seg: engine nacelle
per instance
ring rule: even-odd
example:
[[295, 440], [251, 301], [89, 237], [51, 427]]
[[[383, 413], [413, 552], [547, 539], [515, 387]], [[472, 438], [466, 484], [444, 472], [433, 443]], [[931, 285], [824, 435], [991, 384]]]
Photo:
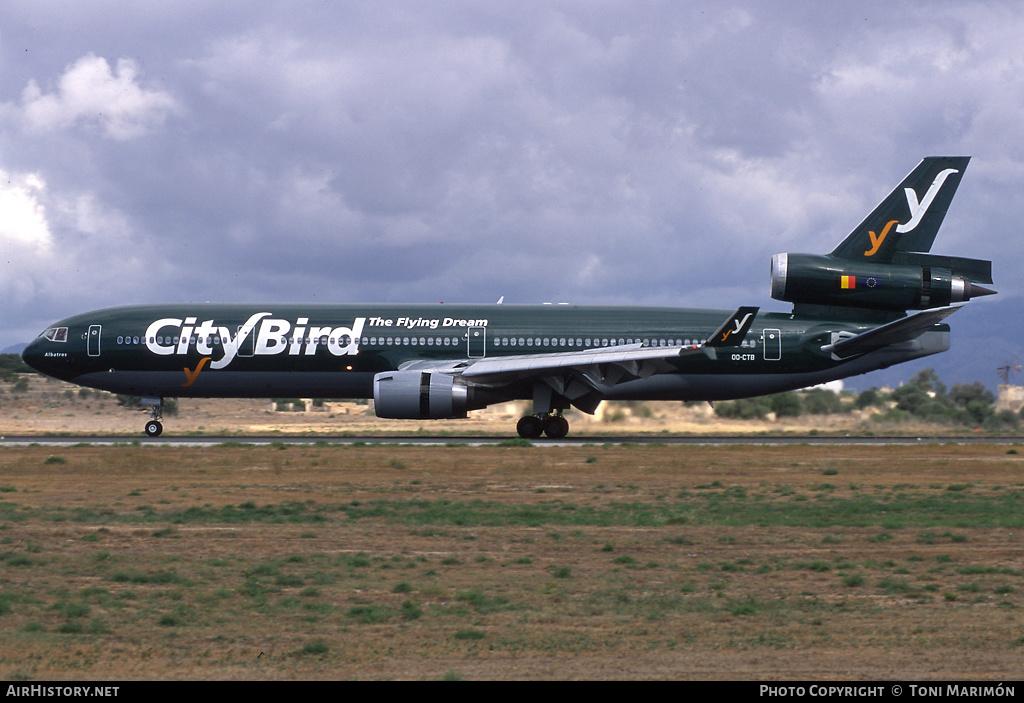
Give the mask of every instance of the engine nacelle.
[[976, 285], [951, 267], [933, 266], [927, 264], [942, 263], [976, 268], [989, 262], [908, 253], [903, 257], [908, 263], [876, 263], [855, 261], [826, 256], [782, 253], [772, 256], [771, 295], [775, 299], [794, 303], [904, 311], [912, 309], [923, 310], [967, 301], [976, 296], [987, 295], [995, 292]]
[[469, 410], [485, 406], [472, 403], [472, 389], [462, 380], [447, 374], [422, 371], [392, 371], [375, 374], [373, 385], [375, 412], [378, 417], [396, 419], [446, 419], [466, 417]]

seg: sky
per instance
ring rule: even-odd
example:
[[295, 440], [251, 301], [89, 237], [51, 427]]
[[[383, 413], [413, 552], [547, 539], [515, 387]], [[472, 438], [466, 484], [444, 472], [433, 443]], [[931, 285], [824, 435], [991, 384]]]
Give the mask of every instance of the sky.
[[[992, 260], [998, 296], [974, 301], [953, 317], [953, 360], [968, 359], [993, 378], [996, 366], [1019, 359], [1022, 248], [1019, 235], [1024, 209], [1024, 4], [1017, 2], [614, 2], [600, 0], [502, 3], [467, 1], [175, 2], [5, 0], [0, 6], [0, 348], [30, 340], [52, 321], [93, 308], [152, 302], [427, 302], [637, 304], [790, 310], [769, 296], [769, 258], [776, 252], [828, 253], [925, 155], [973, 156], [932, 252]], [[989, 339], [983, 360], [976, 349], [979, 333]]]

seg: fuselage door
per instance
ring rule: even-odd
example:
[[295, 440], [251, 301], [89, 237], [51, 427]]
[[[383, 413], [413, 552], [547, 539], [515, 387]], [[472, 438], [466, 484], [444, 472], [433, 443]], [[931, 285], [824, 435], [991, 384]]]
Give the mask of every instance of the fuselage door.
[[236, 329], [236, 344], [238, 344], [237, 352], [237, 356], [242, 357], [250, 357], [254, 356], [255, 351], [256, 331], [254, 327], [245, 338], [239, 342], [238, 339], [241, 333], [243, 326], [239, 324]]
[[87, 354], [91, 357], [96, 357], [100, 356], [101, 350], [101, 325], [90, 325], [87, 336]]
[[761, 338], [764, 360], [776, 361], [781, 359], [781, 334], [779, 329], [764, 329]]
[[467, 351], [468, 357], [473, 358], [485, 357], [486, 327], [469, 327], [467, 333], [467, 340], [468, 346]]

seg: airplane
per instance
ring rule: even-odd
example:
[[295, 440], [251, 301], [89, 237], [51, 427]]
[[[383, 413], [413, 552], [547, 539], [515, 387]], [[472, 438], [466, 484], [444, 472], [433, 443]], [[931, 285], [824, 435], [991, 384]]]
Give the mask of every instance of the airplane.
[[79, 385], [139, 397], [151, 416], [144, 433], [159, 437], [164, 399], [185, 397], [260, 398], [371, 398], [378, 417], [423, 420], [467, 417], [467, 412], [510, 400], [532, 400], [532, 412], [517, 420], [517, 434], [526, 439], [566, 437], [570, 427], [564, 413], [569, 407], [593, 414], [601, 400], [728, 400], [798, 389], [883, 368], [948, 350], [950, 328], [943, 320], [973, 298], [992, 294], [991, 261], [928, 254], [971, 157], [927, 157], [828, 255], [780, 253], [771, 257], [771, 297], [794, 305], [791, 312], [761, 312], [751, 305], [729, 310], [630, 306], [419, 304], [175, 304], [116, 307], [72, 316], [47, 327], [22, 353], [23, 360], [38, 372]]

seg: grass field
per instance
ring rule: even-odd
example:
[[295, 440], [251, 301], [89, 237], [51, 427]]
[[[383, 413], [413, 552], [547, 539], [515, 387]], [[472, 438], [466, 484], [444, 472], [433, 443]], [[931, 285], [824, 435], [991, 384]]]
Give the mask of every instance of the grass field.
[[0, 676], [9, 679], [1016, 679], [1024, 659], [1024, 456], [1009, 446], [684, 446], [482, 447], [308, 446], [173, 448], [150, 445], [0, 448]]

